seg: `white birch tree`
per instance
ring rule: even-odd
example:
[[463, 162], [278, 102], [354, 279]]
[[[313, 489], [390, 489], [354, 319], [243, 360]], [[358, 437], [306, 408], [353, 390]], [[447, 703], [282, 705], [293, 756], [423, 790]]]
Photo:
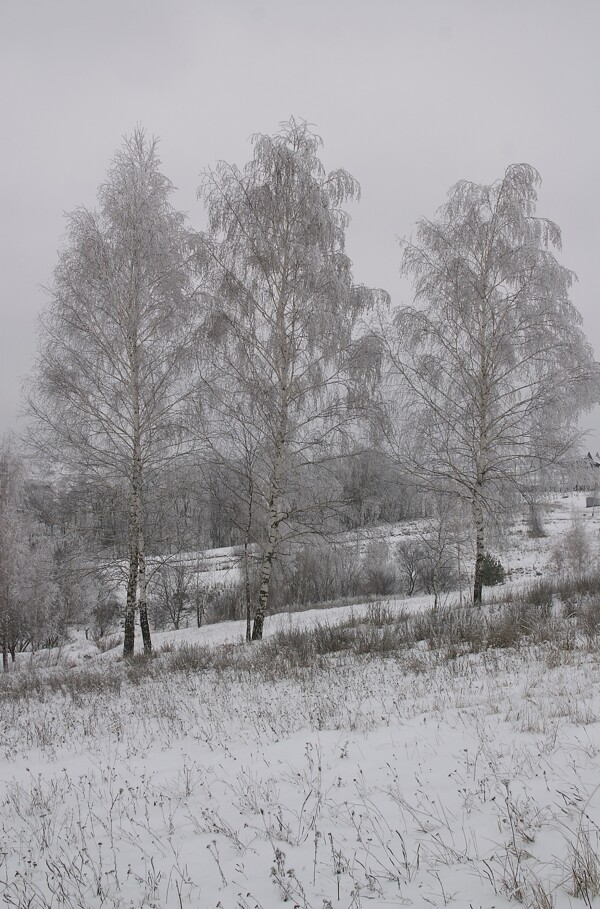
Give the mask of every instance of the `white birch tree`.
[[[250, 488], [254, 516], [264, 514], [259, 540], [262, 550], [258, 597], [254, 614], [252, 639], [261, 639], [273, 574], [273, 565], [285, 525], [317, 516], [322, 519], [335, 495], [321, 475], [359, 414], [367, 405], [369, 379], [376, 379], [377, 361], [371, 341], [356, 332], [360, 317], [385, 294], [352, 284], [351, 263], [343, 248], [348, 219], [342, 204], [359, 196], [359, 184], [343, 169], [327, 174], [318, 156], [322, 142], [305, 123], [290, 119], [275, 136], [255, 135], [253, 157], [243, 169], [221, 162], [205, 175], [199, 194], [208, 207], [209, 229], [200, 239], [200, 252], [212, 293], [212, 308], [204, 349], [213, 348], [213, 385], [224, 386], [229, 400], [237, 394], [238, 407], [232, 419], [251, 426], [252, 450], [258, 452]], [[320, 494], [307, 488], [308, 467], [312, 484], [321, 468]], [[252, 401], [251, 411], [243, 403]]]
[[575, 275], [559, 263], [553, 251], [561, 248], [561, 235], [557, 224], [536, 215], [538, 172], [526, 163], [509, 166], [502, 179], [488, 186], [464, 181], [455, 184], [434, 220], [420, 220], [414, 238], [404, 244], [403, 271], [413, 281], [414, 305], [397, 310], [395, 344], [390, 344], [392, 370], [404, 415], [401, 441], [395, 450], [424, 488], [460, 498], [471, 510], [475, 554], [473, 600], [481, 603], [487, 520], [500, 510], [508, 488], [525, 489], [537, 467], [556, 460], [574, 439], [578, 412], [598, 399], [598, 368], [582, 329], [580, 315], [568, 296]]
[[174, 187], [161, 171], [155, 139], [151, 141], [138, 128], [115, 155], [106, 180], [98, 191], [98, 210], [79, 209], [68, 216], [66, 244], [59, 255], [49, 306], [43, 317], [38, 362], [29, 390], [29, 407], [36, 447], [66, 466], [66, 470], [106, 489], [119, 489], [128, 502], [129, 514], [126, 547], [128, 567], [124, 654], [133, 654], [135, 612], [138, 604], [145, 652], [152, 650], [146, 603], [146, 560], [144, 526], [145, 495], [152, 478], [176, 456], [183, 442], [179, 415], [189, 387], [185, 364], [193, 346], [194, 294], [190, 265], [190, 236], [183, 217], [169, 202]]

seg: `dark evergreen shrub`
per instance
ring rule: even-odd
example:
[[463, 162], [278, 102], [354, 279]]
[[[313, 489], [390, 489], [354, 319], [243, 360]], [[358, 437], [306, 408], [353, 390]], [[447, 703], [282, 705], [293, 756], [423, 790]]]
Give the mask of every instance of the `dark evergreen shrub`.
[[482, 568], [482, 582], [484, 586], [495, 586], [504, 583], [505, 579], [505, 572], [501, 562], [489, 553], [485, 553]]

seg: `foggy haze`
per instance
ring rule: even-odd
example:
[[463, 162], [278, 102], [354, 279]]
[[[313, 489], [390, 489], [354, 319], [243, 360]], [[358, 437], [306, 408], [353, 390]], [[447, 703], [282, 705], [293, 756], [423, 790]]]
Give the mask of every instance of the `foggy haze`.
[[[572, 295], [597, 355], [600, 350], [600, 319], [596, 308], [600, 146], [596, 112], [600, 68], [597, 51], [600, 9], [595, 0], [573, 2], [443, 2], [408, 0], [271, 2], [118, 0], [90, 3], [69, 0], [5, 2], [0, 9], [0, 54], [2, 73], [2, 318], [0, 332], [0, 432], [17, 427], [20, 387], [34, 356], [37, 317], [46, 300], [43, 285], [50, 284], [64, 225], [63, 212], [95, 204], [96, 191], [121, 140], [139, 124], [159, 138], [164, 172], [179, 188], [173, 203], [188, 212], [191, 225], [202, 228], [204, 215], [196, 196], [201, 171], [220, 158], [243, 165], [251, 155], [250, 136], [256, 132], [273, 133], [291, 115], [309, 120], [324, 139], [323, 161], [326, 168], [344, 167], [362, 183], [362, 201], [353, 207], [347, 245], [357, 281], [389, 290], [395, 303], [407, 302], [408, 288], [400, 284], [398, 237], [409, 234], [417, 218], [431, 217], [457, 179], [494, 182], [511, 162], [527, 161], [539, 170], [543, 179], [538, 212], [558, 222], [563, 232], [562, 262], [580, 277]], [[600, 434], [591, 436], [588, 447], [599, 446]], [[595, 430], [598, 412], [585, 421]]]

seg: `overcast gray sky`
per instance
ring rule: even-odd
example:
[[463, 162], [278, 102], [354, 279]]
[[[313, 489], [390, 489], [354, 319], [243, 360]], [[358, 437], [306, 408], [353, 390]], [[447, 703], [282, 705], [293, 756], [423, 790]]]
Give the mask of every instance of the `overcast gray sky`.
[[[189, 213], [191, 225], [202, 226], [203, 216], [195, 195], [201, 169], [220, 158], [243, 165], [251, 153], [249, 138], [253, 132], [272, 132], [292, 114], [313, 122], [324, 140], [323, 162], [327, 168], [345, 167], [362, 183], [363, 200], [353, 208], [347, 243], [357, 281], [389, 289], [395, 302], [408, 302], [398, 276], [398, 237], [408, 234], [418, 218], [433, 215], [451, 185], [461, 178], [492, 183], [511, 162], [531, 162], [543, 176], [538, 212], [558, 222], [564, 232], [562, 262], [580, 276], [573, 295], [597, 355], [600, 351], [599, 268], [600, 244], [600, 53], [600, 2], [593, 0], [276, 0], [0, 0], [1, 219], [0, 374], [0, 432], [15, 426], [21, 383], [34, 357], [37, 316], [46, 301], [42, 286], [50, 282], [64, 226], [63, 213], [81, 205], [94, 206], [96, 191], [123, 136], [139, 124], [161, 139], [162, 168], [179, 189], [174, 203]], [[593, 432], [589, 445], [599, 447], [600, 431]], [[586, 423], [600, 430], [599, 412]]]

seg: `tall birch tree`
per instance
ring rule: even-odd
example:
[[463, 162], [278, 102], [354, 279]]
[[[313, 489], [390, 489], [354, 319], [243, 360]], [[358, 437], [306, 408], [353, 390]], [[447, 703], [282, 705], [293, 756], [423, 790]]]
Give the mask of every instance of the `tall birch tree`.
[[146, 553], [144, 527], [145, 497], [153, 476], [163, 470], [184, 444], [179, 416], [189, 387], [186, 366], [192, 346], [194, 293], [190, 265], [190, 236], [183, 216], [169, 202], [174, 187], [161, 171], [156, 142], [137, 129], [116, 154], [105, 181], [98, 191], [98, 210], [81, 208], [67, 216], [67, 236], [55, 272], [50, 304], [42, 318], [38, 362], [28, 393], [34, 440], [40, 449], [65, 465], [67, 470], [107, 489], [119, 488], [128, 501], [127, 539], [123, 541], [128, 563], [124, 654], [133, 654], [136, 606], [138, 606], [145, 652], [152, 650], [146, 603]]
[[403, 272], [413, 281], [414, 305], [397, 310], [395, 343], [390, 346], [392, 370], [398, 381], [398, 395], [404, 412], [402, 444], [396, 449], [423, 487], [461, 498], [470, 508], [475, 552], [473, 601], [480, 604], [487, 523], [500, 509], [508, 488], [525, 489], [536, 469], [557, 459], [574, 439], [578, 412], [598, 399], [598, 368], [581, 326], [581, 317], [568, 296], [575, 276], [557, 260], [555, 253], [561, 249], [561, 231], [555, 223], [536, 215], [538, 172], [527, 164], [510, 165], [502, 178], [489, 186], [462, 181], [453, 186], [434, 220], [420, 220], [414, 238], [404, 243]]
[[254, 521], [263, 514], [258, 541], [262, 548], [258, 593], [251, 638], [261, 639], [273, 576], [273, 563], [285, 531], [293, 521], [322, 520], [334, 497], [323, 475], [362, 409], [367, 408], [369, 380], [376, 379], [377, 361], [371, 339], [357, 332], [360, 319], [384, 294], [353, 283], [350, 260], [345, 252], [345, 233], [349, 218], [342, 205], [359, 196], [359, 183], [344, 170], [327, 173], [318, 157], [322, 143], [305, 122], [289, 120], [276, 135], [254, 135], [254, 155], [243, 169], [223, 162], [205, 174], [199, 193], [208, 208], [209, 229], [200, 239], [200, 252], [212, 295], [211, 317], [207, 326], [205, 352], [212, 344], [214, 400], [223, 393], [229, 402], [237, 396], [238, 406], [232, 418], [253, 428], [249, 434], [254, 455], [250, 485]]

